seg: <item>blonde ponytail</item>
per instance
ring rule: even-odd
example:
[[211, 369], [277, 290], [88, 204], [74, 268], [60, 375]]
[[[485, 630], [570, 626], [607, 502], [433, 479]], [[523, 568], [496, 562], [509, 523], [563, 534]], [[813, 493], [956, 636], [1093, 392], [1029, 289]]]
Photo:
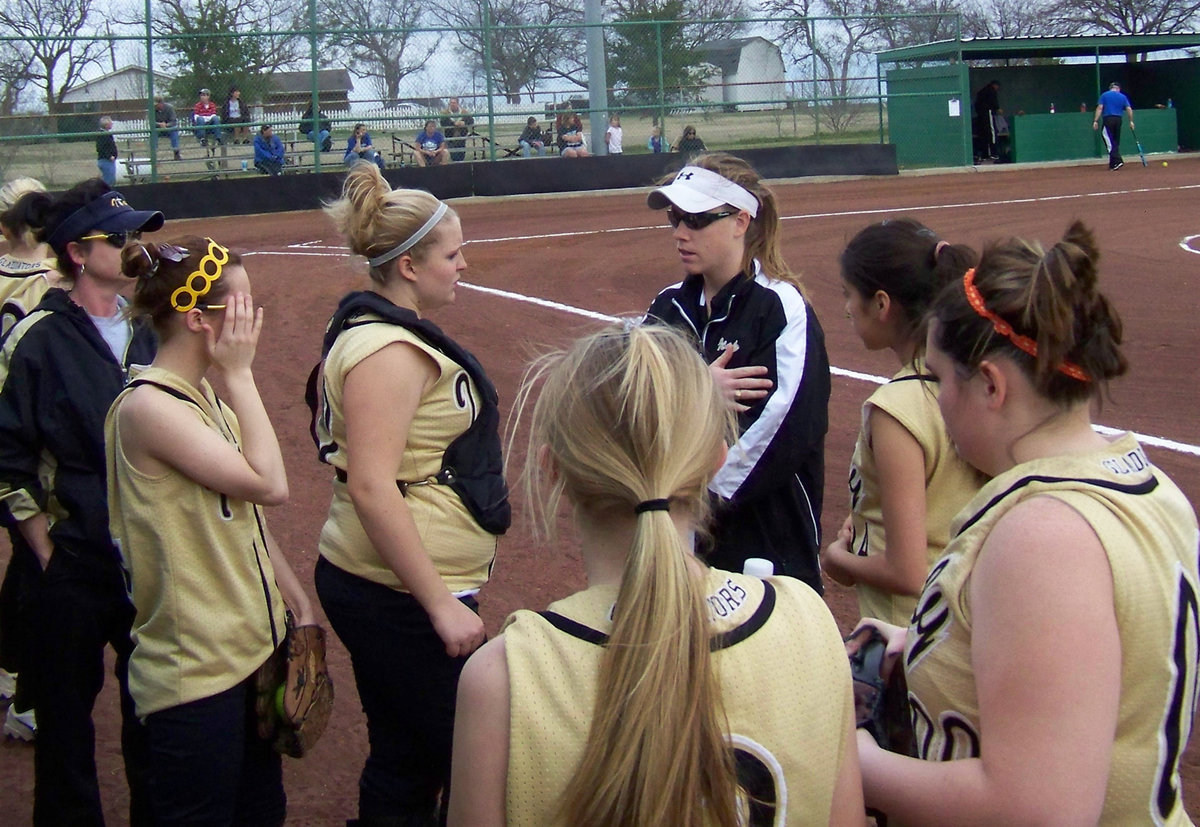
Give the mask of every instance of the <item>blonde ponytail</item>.
[[[669, 500], [670, 514], [658, 508], [639, 513], [614, 610], [613, 627], [600, 668], [597, 704], [581, 762], [559, 804], [563, 822], [573, 824], [636, 825], [671, 823], [736, 825], [739, 797], [719, 685], [711, 667], [710, 626], [702, 585], [671, 515], [684, 515], [698, 524], [706, 517], [706, 488], [733, 428], [705, 364], [682, 336], [664, 325], [609, 329], [583, 339], [567, 351], [540, 361], [527, 376], [519, 407], [537, 381], [544, 383], [533, 413], [526, 481], [543, 526], [550, 525], [559, 496], [566, 492], [575, 506], [596, 518], [634, 514], [639, 502]], [[537, 455], [543, 445], [549, 450], [549, 462]]]

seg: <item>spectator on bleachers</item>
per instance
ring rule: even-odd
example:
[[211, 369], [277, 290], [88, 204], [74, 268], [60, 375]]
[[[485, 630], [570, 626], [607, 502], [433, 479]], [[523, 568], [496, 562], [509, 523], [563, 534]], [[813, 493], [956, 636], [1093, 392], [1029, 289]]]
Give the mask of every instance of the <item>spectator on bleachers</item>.
[[536, 117], [530, 116], [524, 129], [519, 138], [519, 143], [522, 155], [527, 158], [533, 155], [543, 156], [545, 149], [545, 139]]
[[249, 128], [247, 125], [250, 121], [249, 106], [241, 99], [241, 90], [236, 86], [232, 86], [225, 102], [222, 107], [221, 117], [224, 124], [232, 127], [229, 131], [233, 144], [249, 144], [251, 141]]
[[220, 127], [221, 119], [215, 104], [211, 99], [211, 91], [207, 88], [202, 88], [199, 92], [199, 98], [193, 109], [193, 118], [194, 134], [202, 146], [208, 147], [210, 143], [210, 134], [213, 143], [219, 144], [223, 143]]
[[100, 130], [104, 130], [104, 134], [98, 135], [95, 142], [97, 154], [97, 165], [101, 176], [105, 183], [112, 187], [116, 182], [116, 162], [119, 154], [111, 131], [113, 124], [111, 117], [104, 116], [99, 119]]
[[684, 129], [681, 137], [673, 148], [673, 151], [690, 155], [701, 152], [708, 151], [704, 142], [698, 137], [696, 128], [691, 125], [687, 125]]
[[172, 148], [174, 160], [181, 160], [179, 132], [177, 125], [177, 117], [173, 107], [160, 96], [156, 98], [154, 107], [156, 126], [161, 133], [166, 132]]
[[271, 176], [278, 176], [282, 174], [282, 168], [285, 162], [285, 152], [283, 144], [280, 138], [274, 134], [271, 125], [265, 124], [260, 127], [259, 133], [254, 139], [254, 166], [262, 172]]
[[652, 127], [652, 131], [647, 143], [647, 147], [650, 152], [655, 154], [663, 153], [669, 149], [669, 146], [664, 145], [661, 126], [656, 125]]
[[585, 157], [589, 154], [585, 142], [582, 121], [579, 115], [568, 108], [558, 116], [556, 124], [556, 131], [558, 135], [558, 144], [561, 156], [565, 158]]
[[355, 125], [352, 135], [348, 140], [347, 146], [344, 156], [344, 164], [349, 167], [361, 159], [375, 163], [382, 171], [385, 167], [385, 162], [383, 157], [374, 147], [369, 133], [362, 122]]
[[464, 160], [465, 154], [466, 137], [472, 133], [474, 120], [470, 113], [462, 108], [458, 97], [451, 97], [447, 107], [441, 114], [440, 122], [443, 132], [447, 138], [447, 145], [450, 152], [451, 160], [458, 162]]
[[448, 151], [444, 134], [437, 128], [437, 123], [431, 119], [426, 121], [424, 129], [416, 135], [414, 142], [414, 156], [418, 166], [444, 165], [450, 161], [450, 155]]
[[311, 102], [301, 117], [297, 130], [311, 143], [314, 139], [312, 134], [315, 120], [322, 153], [332, 150], [331, 128], [331, 122], [321, 114], [319, 107], [314, 118], [313, 109]]

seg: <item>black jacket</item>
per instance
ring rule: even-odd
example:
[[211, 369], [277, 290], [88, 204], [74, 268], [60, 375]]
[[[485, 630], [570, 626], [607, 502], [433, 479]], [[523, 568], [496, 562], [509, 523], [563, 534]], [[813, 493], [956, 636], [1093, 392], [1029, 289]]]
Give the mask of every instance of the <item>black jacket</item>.
[[707, 362], [715, 360], [730, 342], [739, 345], [728, 366], [766, 365], [773, 388], [769, 395], [739, 416], [739, 439], [709, 488], [718, 499], [712, 549], [705, 557], [716, 567], [740, 571], [747, 557], [762, 557], [774, 561], [776, 573], [795, 576], [822, 592], [818, 561], [824, 474], [824, 438], [827, 430], [830, 374], [822, 329], [810, 305], [792, 284], [758, 275], [753, 279], [741, 273], [714, 297], [710, 311], [703, 304], [703, 276], [695, 275], [660, 292], [647, 315], [690, 333]]
[[104, 424], [110, 406], [127, 382], [130, 365], [147, 365], [153, 360], [158, 342], [148, 325], [135, 323], [123, 364], [119, 363], [84, 309], [73, 303], [65, 291], [53, 288], [5, 340], [0, 365], [6, 368], [0, 388], [0, 521], [11, 528], [33, 508], [50, 514], [54, 520], [50, 533], [56, 549], [95, 563], [119, 562], [108, 528]]

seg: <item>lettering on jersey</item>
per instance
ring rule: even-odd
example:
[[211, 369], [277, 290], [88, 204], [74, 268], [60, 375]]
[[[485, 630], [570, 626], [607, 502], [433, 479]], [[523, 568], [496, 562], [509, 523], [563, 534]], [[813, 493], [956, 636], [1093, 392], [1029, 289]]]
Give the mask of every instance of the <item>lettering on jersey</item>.
[[1200, 651], [1200, 611], [1195, 588], [1181, 566], [1176, 564], [1178, 582], [1177, 599], [1174, 611], [1170, 660], [1171, 678], [1161, 730], [1159, 734], [1159, 761], [1151, 810], [1155, 824], [1164, 825], [1180, 806], [1179, 765], [1181, 754], [1189, 739], [1197, 698], [1197, 658]]
[[980, 757], [980, 739], [975, 727], [959, 713], [954, 711], [943, 712], [936, 723], [917, 697], [910, 692], [909, 697], [917, 754], [924, 760], [948, 761]]
[[227, 522], [232, 520], [234, 515], [231, 509], [227, 495], [222, 492], [219, 496], [219, 513], [220, 519]]
[[905, 654], [905, 668], [907, 672], [919, 663], [935, 643], [946, 635], [950, 620], [950, 608], [941, 586], [936, 581], [951, 561], [949, 557], [943, 557], [931, 571], [911, 620], [907, 650]]
[[745, 604], [747, 596], [745, 589], [738, 585], [731, 579], [727, 578], [722, 586], [706, 597], [711, 619], [722, 619], [732, 615]]
[[848, 485], [851, 497], [851, 510], [856, 512], [862, 499], [863, 483], [860, 470], [855, 463], [851, 463]]
[[728, 347], [732, 346], [735, 353], [740, 347], [737, 340], [730, 341], [725, 339], [724, 337], [721, 337], [718, 342], [717, 347], [717, 351], [722, 354]]
[[1113, 474], [1124, 475], [1144, 471], [1151, 465], [1140, 446], [1119, 457], [1112, 457], [1106, 458], [1100, 463]]
[[763, 745], [745, 736], [730, 734], [730, 742], [733, 750], [738, 783], [747, 796], [744, 804], [746, 811], [740, 821], [748, 827], [770, 827], [783, 821], [781, 816], [787, 812], [787, 787], [782, 768], [777, 758]]
[[459, 410], [468, 410], [470, 414], [470, 419], [473, 423], [477, 415], [477, 408], [475, 400], [471, 393], [469, 375], [464, 371], [460, 370], [453, 379], [453, 389], [454, 403]]

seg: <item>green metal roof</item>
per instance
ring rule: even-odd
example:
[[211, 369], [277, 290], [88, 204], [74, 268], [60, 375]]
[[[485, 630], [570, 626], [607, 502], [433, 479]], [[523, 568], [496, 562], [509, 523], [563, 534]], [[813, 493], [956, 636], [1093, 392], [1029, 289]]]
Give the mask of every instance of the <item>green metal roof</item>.
[[1092, 35], [996, 38], [967, 38], [960, 40], [947, 40], [883, 51], [876, 54], [879, 63], [931, 60], [992, 60], [1010, 58], [1022, 58], [1107, 55], [1116, 55], [1200, 47], [1200, 33], [1175, 33], [1170, 34], [1114, 35]]

